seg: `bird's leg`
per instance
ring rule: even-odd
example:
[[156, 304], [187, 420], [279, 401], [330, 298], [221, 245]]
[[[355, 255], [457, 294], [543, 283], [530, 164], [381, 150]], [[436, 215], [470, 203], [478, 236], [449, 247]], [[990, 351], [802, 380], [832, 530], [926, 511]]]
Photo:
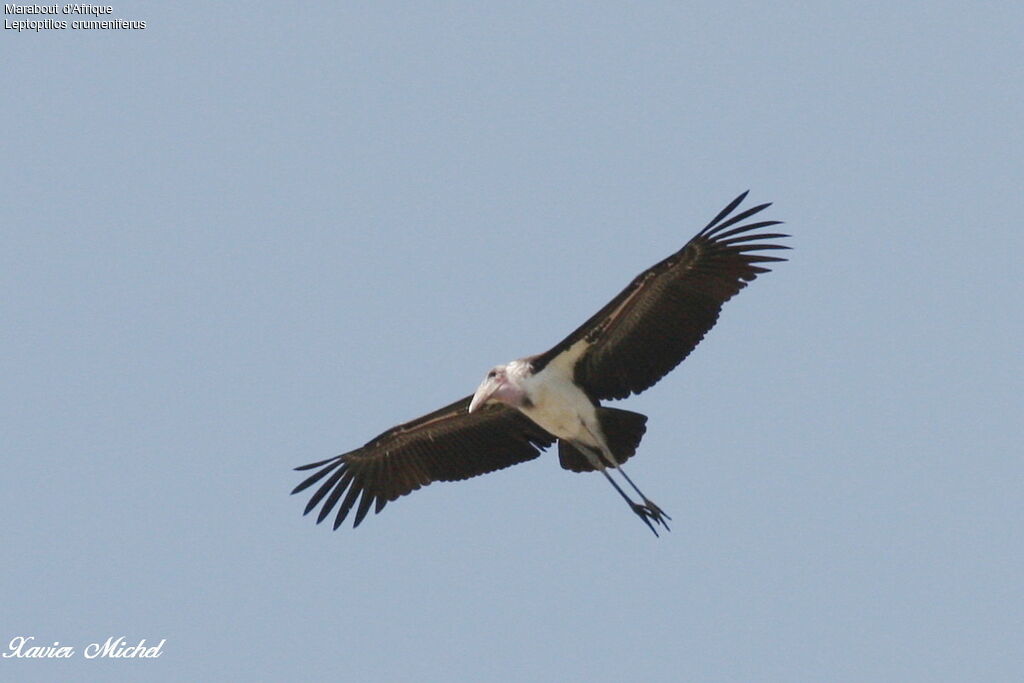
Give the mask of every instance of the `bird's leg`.
[[[618, 468], [613, 458], [601, 449], [595, 449], [581, 443], [575, 443], [576, 447], [592, 459], [595, 469], [599, 469], [612, 486], [648, 527], [657, 538], [659, 535], [651, 520], [668, 528], [664, 520], [666, 516], [659, 508], [644, 497], [642, 493], [637, 490], [638, 494], [645, 500], [645, 504], [636, 503], [625, 493], [619, 485], [608, 473], [608, 468]], [[635, 489], [635, 485], [626, 477], [630, 484]]]
[[658, 523], [665, 524], [647, 505], [641, 505], [632, 501], [629, 497], [611, 477], [605, 468], [601, 468], [601, 472], [632, 509], [658, 538], [659, 534], [651, 523], [650, 519], [654, 519]]
[[620, 466], [615, 467], [621, 475], [644, 501], [644, 506], [652, 519], [656, 522], [664, 526], [666, 530], [670, 530], [666, 520], [671, 520], [670, 516], [643, 494]]

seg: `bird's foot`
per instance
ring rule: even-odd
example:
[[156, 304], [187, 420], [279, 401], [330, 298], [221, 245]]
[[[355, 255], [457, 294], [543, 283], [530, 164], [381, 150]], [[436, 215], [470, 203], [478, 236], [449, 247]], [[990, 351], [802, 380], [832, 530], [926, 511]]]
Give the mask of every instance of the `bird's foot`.
[[644, 507], [646, 507], [650, 514], [655, 521], [665, 527], [665, 529], [671, 531], [666, 521], [667, 520], [671, 521], [672, 518], [653, 502], [646, 498], [644, 498]]
[[650, 501], [645, 499], [645, 504], [631, 503], [632, 509], [648, 527], [657, 538], [659, 535], [652, 521], [656, 524], [663, 526], [666, 530], [670, 530], [666, 521], [671, 519], [657, 506]]

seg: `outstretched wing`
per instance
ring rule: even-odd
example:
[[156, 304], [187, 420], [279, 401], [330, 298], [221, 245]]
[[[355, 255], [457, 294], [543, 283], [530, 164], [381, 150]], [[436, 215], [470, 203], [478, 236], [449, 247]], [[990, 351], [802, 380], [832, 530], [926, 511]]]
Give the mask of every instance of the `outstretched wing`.
[[532, 359], [534, 373], [558, 358], [574, 363], [573, 372], [575, 380], [593, 399], [622, 399], [651, 387], [686, 358], [716, 322], [722, 305], [761, 273], [770, 270], [759, 264], [786, 260], [759, 252], [789, 248], [760, 241], [789, 237], [779, 233], [757, 232], [781, 221], [759, 221], [733, 227], [767, 208], [771, 204], [762, 204], [730, 216], [746, 196], [744, 191], [680, 250], [639, 275], [621, 293], [554, 348]]
[[334, 522], [336, 530], [359, 499], [353, 526], [358, 526], [373, 504], [377, 513], [389, 502], [432, 482], [461, 480], [511, 466], [537, 457], [542, 450], [556, 439], [516, 410], [500, 404], [488, 405], [472, 414], [466, 411], [472, 397], [468, 396], [434, 412], [386, 431], [358, 449], [326, 460], [302, 466], [296, 470], [319, 469], [296, 487], [291, 493], [298, 493], [323, 480], [305, 507], [305, 515], [323, 501], [317, 520], [321, 523], [340, 502]]

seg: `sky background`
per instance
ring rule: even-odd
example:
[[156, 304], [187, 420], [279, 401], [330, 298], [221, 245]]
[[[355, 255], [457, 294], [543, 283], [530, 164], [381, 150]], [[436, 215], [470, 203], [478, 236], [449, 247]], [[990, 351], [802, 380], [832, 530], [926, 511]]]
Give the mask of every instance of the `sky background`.
[[[456, 3], [118, 3], [113, 16], [147, 21], [145, 31], [2, 32], [4, 134], [0, 138], [0, 447], [2, 451], [0, 652], [15, 635], [76, 646], [72, 661], [0, 659], [0, 679], [174, 680], [1006, 681], [1024, 678], [1024, 470], [1021, 253], [1024, 249], [1024, 11], [1018, 3]], [[690, 359], [653, 389], [620, 405], [651, 416], [631, 477], [674, 518], [673, 531], [656, 540], [601, 477], [561, 471], [555, 454], [469, 482], [432, 485], [337, 533], [301, 514], [307, 497], [287, 495], [303, 476], [290, 468], [355, 448], [377, 433], [470, 393], [491, 365], [550, 348], [644, 269], [677, 248], [746, 188], [792, 233], [790, 259], [741, 293]], [[119, 635], [167, 644], [153, 661], [85, 661], [83, 646]]]

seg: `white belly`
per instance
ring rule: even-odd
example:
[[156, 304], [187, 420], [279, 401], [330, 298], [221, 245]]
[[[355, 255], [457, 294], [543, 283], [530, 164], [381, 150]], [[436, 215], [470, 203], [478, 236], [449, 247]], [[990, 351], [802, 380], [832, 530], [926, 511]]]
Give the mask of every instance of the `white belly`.
[[525, 382], [525, 388], [533, 405], [519, 409], [529, 418], [550, 433], [562, 439], [581, 442], [596, 447], [601, 447], [601, 437], [594, 407], [582, 390], [561, 373], [549, 366], [539, 374], [528, 378]]

